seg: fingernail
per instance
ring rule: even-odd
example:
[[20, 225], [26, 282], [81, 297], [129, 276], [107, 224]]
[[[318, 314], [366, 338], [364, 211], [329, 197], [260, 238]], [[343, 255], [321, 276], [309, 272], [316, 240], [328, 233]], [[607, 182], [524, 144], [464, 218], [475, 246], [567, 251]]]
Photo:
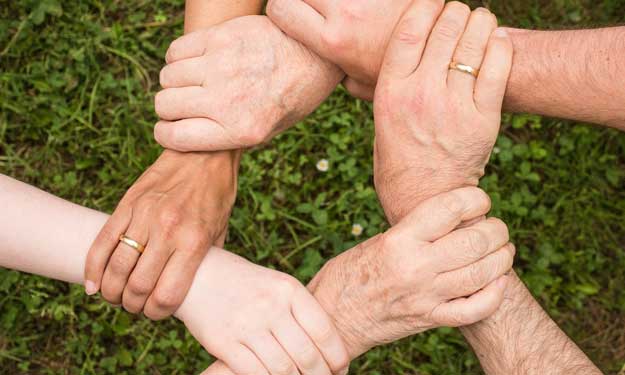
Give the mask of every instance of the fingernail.
[[344, 369], [343, 369], [338, 372], [339, 375], [347, 375], [349, 371], [349, 367], [348, 367]]
[[85, 283], [85, 291], [87, 295], [93, 295], [93, 294], [97, 293], [98, 289], [96, 285], [93, 281], [87, 280]]
[[498, 28], [494, 31], [494, 35], [497, 37], [504, 38], [508, 37], [508, 32], [503, 28]]

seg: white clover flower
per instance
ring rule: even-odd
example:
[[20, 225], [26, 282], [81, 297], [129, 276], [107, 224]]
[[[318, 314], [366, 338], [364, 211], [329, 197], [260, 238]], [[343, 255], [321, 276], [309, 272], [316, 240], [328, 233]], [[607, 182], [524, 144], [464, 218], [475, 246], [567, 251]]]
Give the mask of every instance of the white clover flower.
[[493, 153], [496, 154], [500, 153], [501, 151], [499, 147], [494, 147], [493, 149]]
[[362, 225], [356, 223], [352, 225], [351, 233], [352, 235], [357, 237], [359, 236], [363, 233], [363, 229]]
[[319, 171], [323, 172], [327, 172], [329, 168], [329, 163], [327, 159], [322, 159], [317, 162], [316, 167]]

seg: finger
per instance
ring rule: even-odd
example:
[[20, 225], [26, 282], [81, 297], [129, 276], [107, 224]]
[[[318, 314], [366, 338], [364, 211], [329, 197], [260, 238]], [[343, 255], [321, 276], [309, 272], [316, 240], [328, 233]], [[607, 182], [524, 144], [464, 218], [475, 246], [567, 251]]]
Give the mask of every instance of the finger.
[[429, 77], [435, 78], [440, 77], [441, 81], [446, 85], [447, 72], [458, 43], [464, 31], [471, 12], [468, 6], [460, 2], [454, 1], [447, 4], [433, 29], [428, 40], [423, 56], [421, 65]]
[[219, 31], [219, 25], [214, 27], [198, 30], [180, 37], [171, 43], [166, 53], [166, 62], [169, 64], [182, 60], [198, 57], [211, 52], [216, 51], [224, 44], [228, 42], [228, 37]]
[[327, 17], [330, 10], [334, 3], [330, 0], [303, 0], [304, 4], [305, 3], [314, 9], [321, 15], [325, 17]]
[[349, 77], [347, 77], [342, 83], [346, 90], [353, 96], [359, 99], [369, 101], [373, 100], [375, 90], [375, 86], [368, 85], [357, 81]]
[[84, 278], [85, 280], [85, 290], [88, 295], [94, 295], [100, 288], [103, 275], [111, 255], [119, 242], [119, 236], [126, 231], [130, 222], [132, 214], [130, 209], [127, 209], [125, 205], [120, 204], [115, 211], [102, 228], [90, 248], [86, 258]]
[[473, 294], [500, 277], [507, 273], [512, 268], [515, 252], [515, 248], [510, 242], [503, 247], [491, 254], [478, 261], [460, 269], [438, 275], [436, 285], [442, 287], [440, 294], [446, 298], [451, 299], [469, 296]]
[[176, 247], [176, 249], [169, 259], [151, 295], [149, 296], [144, 308], [144, 312], [145, 316], [152, 320], [161, 320], [173, 314], [178, 308], [183, 301], [193, 281], [194, 276], [201, 261], [206, 253], [207, 247], [201, 251], [189, 248], [183, 249]]
[[198, 117], [210, 117], [210, 114], [214, 113], [214, 100], [212, 100], [205, 89], [200, 86], [189, 86], [185, 87], [180, 87], [165, 89], [160, 91], [156, 94], [154, 102], [157, 115], [163, 120], [172, 121], [182, 119]]
[[317, 348], [298, 323], [292, 317], [289, 319], [282, 319], [272, 331], [273, 335], [287, 352], [295, 363], [300, 371], [304, 375], [326, 375], [331, 373], [322, 355]]
[[493, 314], [502, 303], [509, 276], [502, 276], [488, 285], [483, 289], [467, 298], [459, 298], [440, 305], [435, 308], [432, 313], [432, 318], [443, 326], [455, 327], [473, 324], [486, 318]]
[[443, 1], [416, 1], [404, 14], [402, 18], [398, 23], [389, 42], [382, 66], [380, 76], [382, 80], [388, 77], [404, 78], [413, 73], [418, 67], [430, 33], [443, 7]]
[[301, 43], [318, 54], [324, 56], [328, 56], [325, 45], [322, 41], [322, 36], [325, 31], [325, 18], [306, 2], [299, 0], [271, 0], [268, 4], [266, 10], [268, 16], [276, 25], [288, 35]]
[[225, 363], [221, 361], [216, 361], [218, 362], [215, 362], [200, 374], [201, 375], [238, 375], [232, 371]]
[[484, 60], [477, 79], [475, 90], [475, 103], [478, 110], [485, 115], [493, 115], [500, 116], [503, 101], [511, 69], [513, 57], [513, 46], [510, 38], [504, 29], [500, 28], [493, 32], [490, 38]]
[[271, 334], [268, 333], [267, 335], [254, 337], [246, 342], [246, 346], [250, 348], [260, 360], [271, 375], [298, 375], [299, 373], [296, 366], [284, 349]]
[[[497, 26], [497, 19], [490, 11], [485, 8], [478, 8], [472, 12], [463, 35], [462, 36], [454, 54], [453, 61], [478, 69], [481, 67], [488, 42], [490, 36]], [[448, 70], [447, 86], [452, 90], [459, 93], [464, 98], [472, 99], [474, 91], [476, 79], [472, 75], [455, 70]]]
[[164, 89], [177, 87], [196, 86], [202, 86], [206, 80], [205, 58], [202, 56], [200, 57], [194, 57], [176, 61], [169, 64], [162, 68], [160, 72], [160, 84]]
[[224, 126], [217, 122], [207, 118], [189, 118], [172, 122], [166, 121], [160, 121], [155, 125], [154, 136], [157, 142], [165, 148], [175, 150], [182, 152], [199, 151], [216, 151], [236, 149], [247, 147], [244, 143], [246, 137], [234, 137]]
[[487, 194], [479, 188], [473, 187], [467, 187], [440, 194], [421, 203], [398, 224], [393, 228], [399, 228], [395, 230], [405, 230], [412, 234], [417, 240], [430, 242], [436, 240], [449, 233], [462, 222], [484, 215], [490, 210], [491, 201]]
[[333, 373], [339, 373], [347, 368], [349, 364], [349, 356], [344, 344], [336, 328], [326, 312], [322, 308], [314, 297], [304, 287], [296, 292], [293, 300], [292, 311], [294, 317], [299, 324], [304, 330], [319, 350]]
[[[102, 285], [101, 289], [103, 298], [109, 302], [118, 305], [122, 303], [122, 294], [129, 277], [136, 264], [137, 261], [141, 255], [139, 251], [120, 241], [119, 242], [106, 267], [102, 281]], [[129, 238], [145, 246], [148, 240], [148, 235], [147, 228], [149, 228], [148, 221], [146, 215], [138, 214], [132, 218], [127, 232], [124, 234]]]
[[432, 265], [437, 272], [446, 272], [467, 266], [490, 254], [504, 246], [509, 240], [508, 228], [504, 222], [496, 218], [489, 218], [489, 219], [479, 222], [470, 227], [456, 230], [433, 243], [425, 249], [423, 255], [432, 260]]
[[223, 360], [226, 366], [236, 374], [250, 374], [269, 375], [269, 373], [257, 356], [247, 346], [240, 344], [233, 348], [229, 348], [227, 354], [227, 358], [218, 355], [217, 358], [224, 358]]
[[165, 243], [164, 239], [158, 236], [149, 241], [144, 252], [139, 259], [129, 278], [122, 296], [122, 303], [125, 309], [132, 313], [137, 313], [141, 312], [149, 296], [153, 291], [162, 272], [165, 267], [170, 256], [173, 251], [173, 247]]

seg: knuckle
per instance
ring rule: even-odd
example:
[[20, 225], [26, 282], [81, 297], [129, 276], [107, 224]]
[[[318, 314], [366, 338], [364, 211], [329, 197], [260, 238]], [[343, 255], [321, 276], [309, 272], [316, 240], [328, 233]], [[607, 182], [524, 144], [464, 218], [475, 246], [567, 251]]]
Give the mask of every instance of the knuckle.
[[488, 219], [488, 221], [493, 227], [493, 231], [501, 234], [502, 240], [506, 242], [509, 240], [509, 231], [508, 227], [506, 223], [500, 219], [495, 217], [492, 217]]
[[275, 285], [275, 289], [278, 295], [283, 296], [290, 296], [294, 295], [297, 290], [304, 287], [296, 279], [290, 276], [286, 275], [280, 275]]
[[343, 351], [336, 363], [332, 363], [332, 369], [333, 371], [338, 373], [341, 369], [347, 368], [349, 366], [350, 360], [349, 356], [347, 353], [347, 351]]
[[262, 126], [258, 126], [257, 124], [251, 124], [253, 125], [248, 127], [243, 133], [239, 135], [239, 143], [243, 146], [255, 146], [260, 144], [264, 142], [268, 136], [268, 132], [266, 128]]
[[455, 20], [445, 20], [440, 22], [436, 31], [436, 35], [439, 39], [447, 41], [451, 40], [455, 40], [458, 34], [460, 33], [461, 27], [459, 22]]
[[176, 308], [180, 303], [180, 295], [175, 290], [167, 288], [157, 288], [152, 295], [152, 299], [156, 307], [160, 310], [170, 310]]
[[472, 12], [471, 11], [470, 7], [466, 4], [462, 2], [458, 1], [452, 1], [447, 4], [447, 6], [448, 10], [455, 13], [468, 15]]
[[445, 194], [440, 197], [440, 203], [443, 208], [453, 217], [459, 217], [463, 214], [465, 207], [464, 201], [459, 195], [454, 192], [450, 192]]
[[304, 371], [309, 370], [316, 368], [316, 365], [320, 362], [320, 358], [316, 348], [310, 345], [304, 345], [296, 355], [297, 361], [300, 366]]
[[179, 38], [170, 43], [170, 44], [167, 50], [166, 55], [166, 62], [169, 63], [178, 60], [178, 56], [180, 55], [179, 50], [180, 52], [180, 38]]
[[491, 198], [490, 197], [486, 192], [479, 188], [473, 188], [476, 189], [476, 202], [480, 212], [482, 212], [486, 213], [490, 211], [492, 204]]
[[465, 234], [465, 250], [473, 257], [477, 257], [484, 252], [488, 245], [488, 240], [485, 234], [481, 230], [474, 228], [467, 230]]
[[132, 314], [138, 314], [141, 310], [141, 308], [131, 303], [126, 302], [124, 301], [122, 305], [125, 311]]
[[326, 31], [322, 33], [322, 42], [326, 47], [330, 51], [338, 53], [345, 50], [346, 47], [348, 47], [349, 42], [345, 36], [345, 34], [339, 30], [333, 28]]
[[425, 40], [425, 36], [423, 33], [423, 23], [419, 20], [410, 16], [409, 18], [402, 19], [397, 27], [397, 39], [402, 42], [409, 45], [417, 45]]
[[486, 278], [488, 271], [483, 268], [475, 264], [470, 267], [468, 272], [469, 276], [469, 280], [468, 281], [470, 286], [472, 290], [477, 290], [485, 286], [486, 282]]
[[101, 294], [104, 300], [105, 300], [110, 303], [114, 304], [118, 304], [119, 302], [117, 294], [113, 289], [103, 284], [101, 290]]
[[151, 292], [152, 288], [152, 283], [142, 277], [133, 276], [128, 283], [127, 287], [129, 292], [133, 295], [138, 296], [143, 296], [147, 295]]
[[476, 40], [472, 39], [463, 39], [460, 43], [456, 52], [460, 56], [467, 57], [481, 57], [483, 53], [482, 49], [482, 45]]
[[128, 252], [118, 252], [110, 259], [110, 265], [109, 263], [110, 270], [112, 274], [117, 276], [122, 275], [128, 273], [135, 261], [132, 255]]
[[165, 207], [159, 211], [158, 216], [158, 222], [161, 227], [165, 232], [169, 233], [180, 224], [183, 218], [181, 211], [176, 208]]
[[281, 0], [269, 0], [266, 7], [266, 12], [269, 17], [274, 20], [280, 20], [285, 17], [287, 12], [286, 5], [285, 1]]
[[101, 230], [98, 237], [101, 241], [109, 243], [117, 243], [119, 240], [119, 236], [121, 233], [114, 232], [113, 233], [112, 228], [107, 225], [105, 225]]
[[276, 360], [274, 364], [272, 374], [274, 373], [278, 375], [289, 375], [293, 374], [296, 370], [296, 369], [292, 362], [288, 359], [284, 358], [279, 358], [281, 359]]

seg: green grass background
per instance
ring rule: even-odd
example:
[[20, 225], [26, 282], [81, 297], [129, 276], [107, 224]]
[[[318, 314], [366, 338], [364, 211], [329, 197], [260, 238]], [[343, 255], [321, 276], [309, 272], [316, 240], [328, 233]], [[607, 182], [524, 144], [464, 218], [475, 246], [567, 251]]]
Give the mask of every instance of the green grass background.
[[[161, 152], [152, 139], [153, 95], [158, 89], [158, 75], [168, 43], [182, 33], [183, 1], [53, 0], [0, 0], [0, 171], [75, 202], [109, 212], [134, 180]], [[625, 217], [625, 135], [594, 126], [528, 115], [506, 115], [488, 174], [481, 184], [494, 200], [493, 214], [501, 217], [510, 225], [512, 238], [518, 245], [516, 269], [546, 309], [606, 373], [625, 372], [625, 276], [625, 229], [622, 222]], [[352, 99], [340, 89], [309, 118], [268, 145], [245, 155], [241, 172], [239, 196], [231, 221], [228, 248], [261, 264], [289, 272], [306, 282], [327, 259], [387, 227], [372, 186], [372, 117], [370, 104]], [[0, 374], [193, 374], [207, 366], [211, 360], [176, 320], [154, 323], [109, 307], [101, 299], [85, 297], [82, 288], [0, 269]], [[353, 374], [480, 374], [479, 364], [456, 329], [440, 329], [373, 350], [352, 364]], [[503, 24], [531, 28], [583, 27], [622, 23], [625, 19], [625, 0], [500, 0], [487, 2], [470, 1], [472, 6], [487, 5], [500, 16]], [[330, 171], [321, 174], [314, 165], [321, 158], [330, 160]], [[353, 223], [364, 225], [365, 233], [358, 239], [349, 234]]]

